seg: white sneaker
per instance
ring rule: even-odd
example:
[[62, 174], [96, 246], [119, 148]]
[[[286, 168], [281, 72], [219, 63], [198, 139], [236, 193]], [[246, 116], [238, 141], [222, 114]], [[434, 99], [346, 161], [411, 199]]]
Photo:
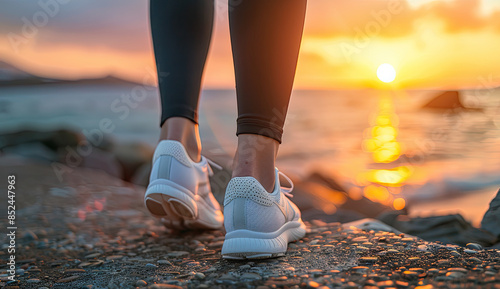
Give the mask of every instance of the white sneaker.
[[223, 216], [218, 203], [212, 194], [208, 177], [213, 173], [206, 158], [202, 156], [200, 162], [196, 163], [191, 160], [182, 144], [178, 141], [164, 140], [159, 143], [154, 153], [152, 170], [150, 176], [150, 182], [144, 197], [144, 202], [146, 207], [152, 215], [160, 219], [166, 227], [177, 229], [220, 229], [223, 224]]
[[[260, 183], [254, 177], [235, 177], [228, 183], [224, 203], [224, 209], [226, 234], [221, 253], [223, 258], [230, 259], [245, 259], [277, 257], [286, 254], [288, 243], [302, 238], [306, 233], [306, 228], [301, 219], [301, 214], [298, 208], [285, 195], [291, 196], [290, 193], [293, 188], [291, 180], [275, 168], [275, 187], [273, 193], [268, 193]], [[292, 187], [288, 189], [280, 187], [279, 178], [280, 173], [290, 182]]]

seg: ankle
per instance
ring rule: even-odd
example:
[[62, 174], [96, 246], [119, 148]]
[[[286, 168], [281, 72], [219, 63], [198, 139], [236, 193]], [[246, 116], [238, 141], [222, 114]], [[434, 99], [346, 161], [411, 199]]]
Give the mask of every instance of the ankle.
[[271, 193], [274, 191], [275, 181], [275, 159], [279, 144], [278, 142], [270, 138], [258, 135], [245, 134], [245, 135], [238, 135], [238, 147], [235, 155], [233, 172], [232, 177], [239, 177], [250, 176], [256, 178], [266, 190]]
[[167, 119], [161, 128], [160, 140], [173, 140], [178, 141], [182, 143], [188, 154], [191, 159], [195, 162], [199, 162], [201, 159], [201, 142], [200, 140], [198, 124], [197, 124], [186, 118], [178, 117], [172, 117]]

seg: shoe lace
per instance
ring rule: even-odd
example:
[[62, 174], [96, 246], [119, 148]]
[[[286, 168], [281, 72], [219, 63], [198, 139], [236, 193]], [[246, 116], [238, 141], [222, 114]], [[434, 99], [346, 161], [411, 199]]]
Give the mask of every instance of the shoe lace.
[[290, 193], [293, 191], [294, 187], [294, 185], [291, 179], [282, 172], [280, 171], [278, 171], [278, 175], [281, 175], [284, 179], [288, 180], [287, 181], [290, 185], [290, 187], [288, 187], [280, 186], [281, 192], [288, 197], [293, 198], [293, 195]]
[[214, 174], [213, 168], [215, 168], [219, 170], [223, 170], [223, 167], [215, 162], [205, 157], [205, 160], [206, 158], [208, 164], [209, 164], [208, 168], [209, 172], [209, 176], [213, 176]]

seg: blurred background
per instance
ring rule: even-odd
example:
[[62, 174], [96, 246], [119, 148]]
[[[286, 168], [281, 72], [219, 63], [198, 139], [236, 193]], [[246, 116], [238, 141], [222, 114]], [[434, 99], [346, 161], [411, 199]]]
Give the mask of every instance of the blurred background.
[[[312, 0], [309, 4], [293, 93], [277, 165], [298, 183], [297, 202], [304, 202], [326, 215], [334, 215], [349, 202], [369, 200], [389, 209], [404, 210], [411, 216], [460, 213], [477, 227], [500, 183], [500, 81], [500, 0], [354, 0], [350, 1]], [[5, 167], [34, 162], [51, 166], [59, 181], [70, 176], [68, 167], [92, 168], [141, 186], [146, 186], [150, 159], [159, 135], [159, 103], [156, 72], [149, 30], [148, 1], [120, 0], [65, 1], [61, 0], [24, 1], [2, 0], [0, 6], [0, 161]], [[236, 103], [227, 12], [237, 1], [215, 0], [216, 14], [213, 39], [204, 76], [204, 85], [201, 97], [200, 125], [205, 154], [229, 168], [236, 145]]]

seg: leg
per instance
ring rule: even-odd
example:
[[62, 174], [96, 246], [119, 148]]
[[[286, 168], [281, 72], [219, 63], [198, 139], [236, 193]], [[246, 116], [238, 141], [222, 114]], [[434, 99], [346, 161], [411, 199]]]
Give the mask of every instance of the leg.
[[210, 43], [214, 14], [214, 3], [210, 0], [150, 0], [150, 8], [151, 30], [158, 74], [162, 108], [160, 140], [176, 140], [182, 142], [193, 161], [200, 161], [201, 146], [197, 124], [198, 118], [197, 111], [202, 75]]
[[286, 114], [293, 83], [305, 16], [306, 0], [241, 0], [238, 4], [230, 5], [230, 27], [235, 71], [238, 102], [238, 117], [237, 124], [238, 146], [235, 161], [233, 176], [253, 176], [269, 191], [273, 191], [275, 159], [281, 139]]
[[202, 75], [211, 37], [214, 9], [213, 0], [150, 0], [151, 27], [159, 80], [162, 107], [161, 130], [160, 141], [154, 153], [149, 185], [144, 196], [144, 203], [151, 215], [158, 218], [166, 227], [176, 229], [219, 229], [223, 224], [223, 216], [219, 205], [212, 194], [209, 181], [210, 168], [207, 159], [200, 155], [201, 147], [198, 129], [197, 111]]

